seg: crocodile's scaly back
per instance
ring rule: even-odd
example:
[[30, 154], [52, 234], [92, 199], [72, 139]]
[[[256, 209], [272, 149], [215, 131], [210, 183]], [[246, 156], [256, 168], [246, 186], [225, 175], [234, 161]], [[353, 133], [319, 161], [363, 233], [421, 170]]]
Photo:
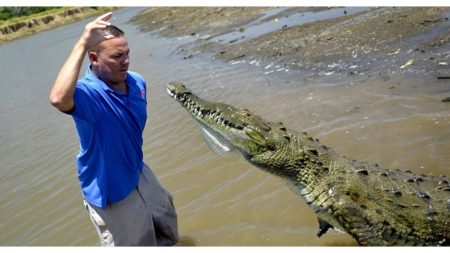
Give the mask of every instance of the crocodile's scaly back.
[[450, 245], [450, 193], [449, 178], [445, 176], [415, 175], [409, 171], [390, 170], [384, 169], [377, 165], [371, 165], [341, 156], [304, 132], [299, 133], [287, 128], [281, 123], [268, 122], [244, 109], [239, 109], [226, 104], [210, 102], [200, 99], [181, 83], [169, 83], [167, 92], [186, 109], [200, 126], [209, 142], [226, 152], [233, 149], [238, 150], [246, 160], [264, 170], [281, 177], [302, 197], [318, 216], [320, 226], [318, 236], [320, 236], [330, 228], [338, 228], [353, 236], [360, 245]]

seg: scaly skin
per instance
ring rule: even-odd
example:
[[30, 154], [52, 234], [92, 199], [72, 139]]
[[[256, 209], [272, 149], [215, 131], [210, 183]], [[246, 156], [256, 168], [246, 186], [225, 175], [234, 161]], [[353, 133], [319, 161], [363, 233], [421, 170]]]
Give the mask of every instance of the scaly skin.
[[449, 178], [445, 176], [415, 175], [409, 171], [390, 170], [384, 169], [377, 165], [371, 165], [341, 156], [306, 133], [298, 133], [285, 127], [280, 123], [268, 122], [244, 109], [238, 109], [230, 105], [211, 102], [200, 99], [181, 83], [169, 83], [167, 92], [183, 106], [212, 138], [217, 140], [229, 149], [238, 149], [246, 160], [260, 168], [286, 180], [296, 193], [303, 197], [318, 216], [319, 228], [318, 237], [326, 232], [328, 228], [338, 228], [348, 233], [361, 245], [450, 245], [450, 193]]

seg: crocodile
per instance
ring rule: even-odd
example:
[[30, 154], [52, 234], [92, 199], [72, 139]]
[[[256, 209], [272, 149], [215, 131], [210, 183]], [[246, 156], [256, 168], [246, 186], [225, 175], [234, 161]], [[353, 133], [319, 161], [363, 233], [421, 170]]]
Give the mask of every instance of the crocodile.
[[284, 179], [295, 192], [302, 197], [317, 215], [319, 226], [317, 234], [319, 237], [332, 228], [346, 232], [354, 238], [359, 245], [365, 246], [418, 245], [431, 246], [450, 245], [450, 178], [444, 175], [439, 176], [418, 174], [407, 171], [384, 169], [381, 165], [357, 161], [338, 154], [333, 150], [305, 132], [299, 132], [286, 128], [282, 122], [269, 122], [245, 109], [237, 108], [227, 104], [206, 101], [198, 97], [182, 83], [172, 82], [167, 85], [168, 94], [182, 105], [199, 125], [209, 144], [224, 152], [238, 151], [247, 161], [259, 168]]

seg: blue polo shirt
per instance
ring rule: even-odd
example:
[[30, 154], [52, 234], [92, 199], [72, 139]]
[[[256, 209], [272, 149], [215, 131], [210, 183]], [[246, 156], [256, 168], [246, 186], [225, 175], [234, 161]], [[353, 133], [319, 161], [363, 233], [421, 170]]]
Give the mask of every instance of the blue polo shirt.
[[77, 82], [74, 95], [75, 107], [71, 113], [75, 122], [80, 144], [80, 150], [77, 156], [78, 175], [84, 198], [90, 203], [101, 208], [105, 208], [108, 202], [114, 203], [124, 199], [138, 184], [140, 173], [143, 167], [143, 155], [142, 148], [143, 140], [142, 135], [145, 125], [147, 116], [146, 107], [146, 82], [139, 74], [129, 71], [127, 77], [128, 95], [114, 89], [96, 77], [89, 66], [84, 77]]

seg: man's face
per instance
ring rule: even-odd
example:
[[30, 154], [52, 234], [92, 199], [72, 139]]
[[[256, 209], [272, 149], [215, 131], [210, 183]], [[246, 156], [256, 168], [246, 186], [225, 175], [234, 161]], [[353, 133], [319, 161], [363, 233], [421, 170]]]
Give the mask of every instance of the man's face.
[[127, 41], [122, 35], [121, 37], [117, 37], [103, 41], [97, 46], [98, 50], [94, 53], [90, 52], [90, 58], [93, 65], [95, 74], [103, 81], [108, 84], [113, 86], [125, 82], [127, 75], [128, 68], [129, 64], [129, 50], [128, 46]]

